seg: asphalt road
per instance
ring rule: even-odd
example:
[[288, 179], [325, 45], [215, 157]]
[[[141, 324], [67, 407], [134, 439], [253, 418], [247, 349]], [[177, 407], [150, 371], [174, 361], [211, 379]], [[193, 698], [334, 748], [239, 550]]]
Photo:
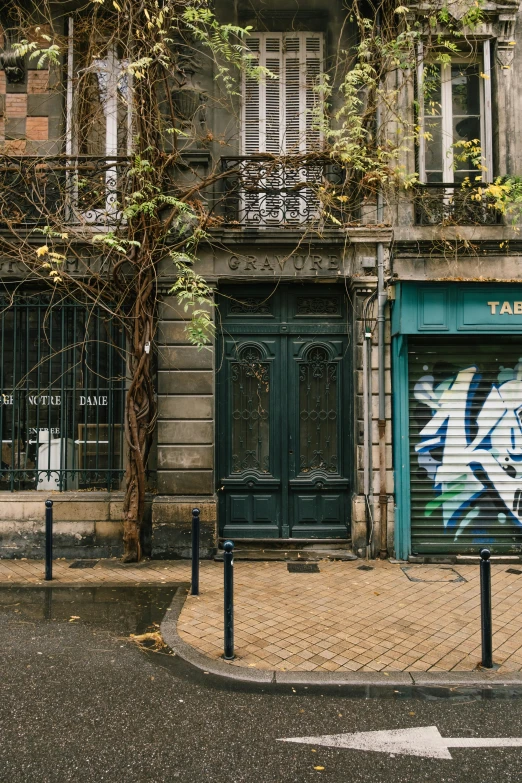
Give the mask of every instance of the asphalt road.
[[146, 652], [129, 639], [129, 634], [153, 629], [169, 605], [174, 590], [158, 589], [21, 589], [0, 589], [0, 781], [54, 783], [93, 781], [215, 783], [284, 783], [308, 781], [394, 783], [427, 781], [431, 783], [506, 783], [522, 781], [522, 748], [451, 748], [452, 759], [437, 759], [279, 742], [280, 738], [436, 726], [443, 737], [522, 737], [522, 699], [519, 693], [504, 691], [489, 699], [473, 692], [407, 697], [391, 693], [386, 698], [356, 699], [344, 693], [301, 688], [231, 687], [196, 671], [167, 652]]

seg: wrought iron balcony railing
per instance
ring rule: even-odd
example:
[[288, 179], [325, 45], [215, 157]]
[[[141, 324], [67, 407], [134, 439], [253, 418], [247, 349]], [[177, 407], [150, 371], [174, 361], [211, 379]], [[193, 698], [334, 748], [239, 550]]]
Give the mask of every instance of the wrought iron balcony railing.
[[68, 156], [62, 155], [53, 157], [11, 156], [0, 156], [0, 228], [7, 225], [28, 226], [48, 223], [49, 217], [71, 224], [113, 225], [122, 221], [122, 206], [127, 183], [126, 173], [129, 168], [129, 158], [119, 158], [110, 159], [88, 156]]
[[275, 227], [286, 228], [299, 228], [305, 224], [316, 223], [335, 225], [344, 224], [356, 220], [358, 214], [355, 199], [347, 190], [345, 173], [341, 166], [330, 159], [312, 156], [283, 158], [266, 155], [222, 157], [222, 170], [227, 175], [224, 179], [223, 210], [223, 221], [228, 225], [263, 228]]
[[470, 185], [458, 183], [429, 183], [418, 185], [415, 192], [415, 219], [417, 225], [437, 225], [444, 224], [467, 225], [498, 225], [501, 221], [501, 217], [480, 194], [479, 188], [483, 189], [484, 185]]

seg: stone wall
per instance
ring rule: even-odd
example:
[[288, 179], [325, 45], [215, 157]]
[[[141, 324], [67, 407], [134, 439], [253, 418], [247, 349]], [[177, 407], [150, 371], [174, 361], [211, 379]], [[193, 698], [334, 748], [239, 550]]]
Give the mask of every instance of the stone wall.
[[214, 550], [216, 538], [216, 515], [214, 489], [214, 352], [211, 347], [198, 348], [191, 345], [186, 332], [187, 321], [190, 316], [177, 304], [175, 296], [165, 295], [160, 304], [158, 341], [158, 421], [157, 440], [158, 496], [154, 499], [152, 517], [152, 557], [190, 556], [190, 529], [192, 508], [198, 506], [201, 510], [201, 556], [210, 556]]
[[[43, 558], [45, 547], [45, 500], [53, 499], [53, 549], [55, 557], [77, 558], [120, 557], [123, 551], [123, 494], [102, 492], [42, 492], [29, 491], [13, 493], [2, 492], [0, 506], [0, 558]], [[144, 550], [147, 555], [147, 528], [150, 528], [151, 504], [150, 498], [146, 505], [144, 540]]]
[[[371, 473], [368, 500], [364, 497], [364, 473], [365, 453], [364, 436], [364, 388], [363, 355], [365, 338], [364, 334], [363, 311], [363, 303], [375, 288], [375, 279], [368, 278], [366, 285], [360, 278], [354, 290], [353, 302], [354, 306], [353, 330], [354, 338], [355, 399], [354, 412], [354, 437], [356, 466], [354, 472], [354, 490], [352, 498], [352, 538], [354, 551], [364, 554], [370, 535], [374, 543], [374, 550], [377, 555], [380, 548], [380, 508], [379, 501], [380, 483], [378, 387], [378, 333], [376, 320], [377, 312], [377, 302], [375, 298], [371, 316], [371, 350], [369, 358], [371, 375], [371, 403], [371, 432], [370, 436], [371, 452]], [[392, 444], [391, 376], [391, 336], [389, 314], [389, 306], [386, 310], [385, 339], [385, 411], [386, 423], [385, 434], [386, 490], [388, 501], [388, 520], [387, 531], [388, 551], [392, 554], [394, 543], [394, 486]], [[368, 507], [374, 505], [371, 517]]]

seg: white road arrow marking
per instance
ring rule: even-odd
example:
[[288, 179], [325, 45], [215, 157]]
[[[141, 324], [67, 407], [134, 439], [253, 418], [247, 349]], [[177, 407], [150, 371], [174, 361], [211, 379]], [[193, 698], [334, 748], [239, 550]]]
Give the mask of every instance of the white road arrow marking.
[[453, 747], [467, 748], [490, 747], [522, 747], [522, 738], [443, 738], [436, 726], [403, 729], [349, 733], [311, 737], [287, 738], [278, 741], [318, 745], [335, 748], [347, 748], [368, 751], [381, 752], [400, 755], [407, 755], [441, 759], [453, 759], [448, 748]]

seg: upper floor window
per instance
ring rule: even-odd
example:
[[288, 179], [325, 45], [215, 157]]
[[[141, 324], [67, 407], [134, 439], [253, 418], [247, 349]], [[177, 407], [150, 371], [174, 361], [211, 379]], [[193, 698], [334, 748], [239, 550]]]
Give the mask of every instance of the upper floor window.
[[489, 42], [485, 42], [482, 58], [453, 57], [450, 62], [426, 62], [421, 65], [419, 76], [421, 104], [421, 134], [419, 162], [419, 180], [428, 184], [449, 183], [461, 184], [466, 178], [473, 184], [479, 179], [490, 182], [492, 177], [491, 148], [491, 93], [489, 51]]
[[316, 157], [298, 161], [294, 157], [320, 150], [322, 142], [321, 121], [322, 104], [321, 81], [323, 70], [323, 38], [321, 34], [304, 32], [278, 33], [255, 33], [247, 42], [252, 56], [252, 69], [243, 77], [242, 128], [242, 159], [233, 161], [235, 177], [228, 185], [227, 205], [237, 212], [237, 222], [259, 227], [280, 226], [296, 226], [321, 219], [321, 206], [316, 192], [325, 175], [325, 163]]
[[317, 113], [322, 107], [320, 88], [323, 69], [323, 38], [322, 34], [303, 32], [286, 33], [257, 33], [248, 40], [247, 44], [255, 64], [261, 67], [261, 75], [253, 74], [244, 76], [243, 87], [242, 137], [243, 154], [248, 155], [259, 153], [284, 154], [302, 154], [319, 148], [322, 140]]

